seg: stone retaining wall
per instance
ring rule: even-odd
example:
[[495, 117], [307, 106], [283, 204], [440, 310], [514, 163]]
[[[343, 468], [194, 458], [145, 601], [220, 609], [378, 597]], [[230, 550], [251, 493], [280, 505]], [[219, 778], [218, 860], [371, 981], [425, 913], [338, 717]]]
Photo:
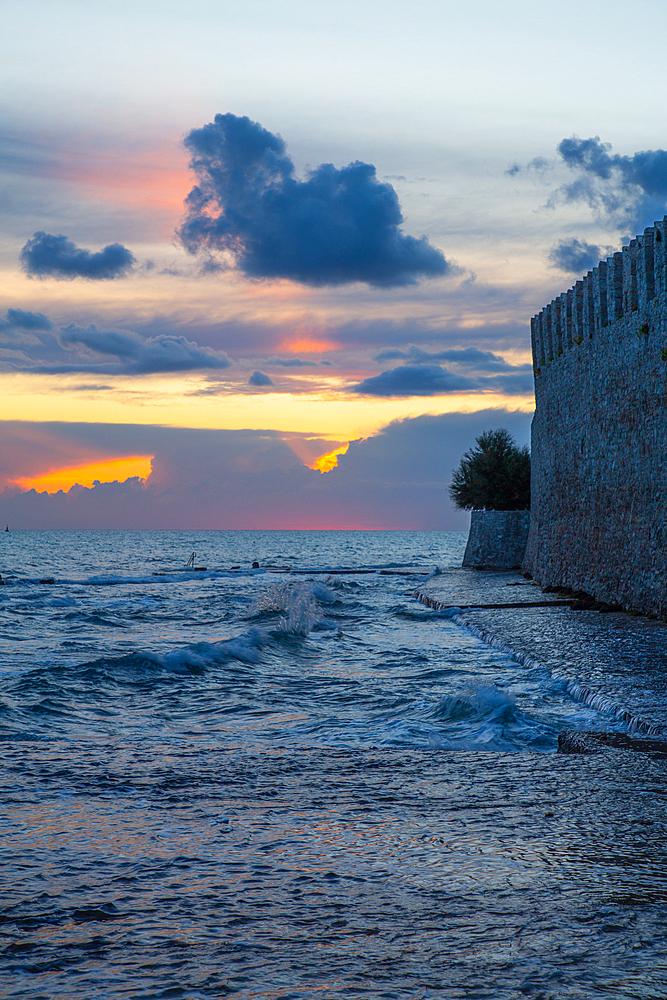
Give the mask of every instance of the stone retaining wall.
[[478, 568], [511, 569], [520, 567], [524, 557], [529, 529], [530, 511], [499, 511], [473, 510], [471, 514], [471, 526], [463, 561], [463, 567]]

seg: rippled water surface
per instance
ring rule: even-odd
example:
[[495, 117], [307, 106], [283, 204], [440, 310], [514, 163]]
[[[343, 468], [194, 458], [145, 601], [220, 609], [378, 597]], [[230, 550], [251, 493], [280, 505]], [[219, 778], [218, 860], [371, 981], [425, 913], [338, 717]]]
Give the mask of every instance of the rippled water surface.
[[[5, 533], [0, 568], [0, 731], [3, 759], [0, 840], [0, 996], [37, 998], [276, 997], [644, 998], [667, 997], [666, 768], [658, 757], [620, 753], [570, 758], [555, 753], [560, 728], [620, 728], [622, 723], [575, 699], [547, 667], [526, 667], [411, 596], [433, 568], [460, 565], [465, 535], [433, 532], [26, 532]], [[190, 553], [204, 570], [183, 570]]]

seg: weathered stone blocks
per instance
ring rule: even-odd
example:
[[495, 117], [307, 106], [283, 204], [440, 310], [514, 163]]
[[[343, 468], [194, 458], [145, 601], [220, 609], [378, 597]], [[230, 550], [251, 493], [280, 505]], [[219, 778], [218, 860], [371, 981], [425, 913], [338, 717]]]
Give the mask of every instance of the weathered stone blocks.
[[521, 566], [525, 554], [530, 522], [530, 512], [526, 510], [508, 511], [473, 510], [471, 514], [471, 526], [462, 566], [472, 568], [514, 569]]
[[579, 283], [574, 288], [572, 341], [561, 335], [563, 353], [549, 361], [542, 339], [543, 322], [537, 316], [533, 323], [536, 407], [532, 430], [531, 479], [531, 528], [523, 567], [541, 584], [568, 586], [594, 595], [597, 599], [667, 618], [667, 288], [666, 219], [638, 238], [583, 280], [581, 326], [577, 306]]

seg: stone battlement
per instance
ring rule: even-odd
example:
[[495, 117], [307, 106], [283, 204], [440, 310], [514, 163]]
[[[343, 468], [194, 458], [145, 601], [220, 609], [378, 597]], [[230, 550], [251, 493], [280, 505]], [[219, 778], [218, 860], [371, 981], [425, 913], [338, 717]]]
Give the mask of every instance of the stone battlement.
[[523, 567], [542, 585], [562, 585], [591, 594], [599, 600], [667, 618], [667, 217], [599, 265], [568, 291], [555, 299], [532, 322], [536, 407], [532, 428], [530, 533]]
[[667, 217], [646, 229], [619, 252], [602, 261], [571, 288], [556, 298], [531, 320], [531, 337], [535, 367], [541, 368], [550, 361], [562, 356], [564, 352], [600, 336], [604, 330], [621, 318], [646, 313], [654, 298], [667, 295]]

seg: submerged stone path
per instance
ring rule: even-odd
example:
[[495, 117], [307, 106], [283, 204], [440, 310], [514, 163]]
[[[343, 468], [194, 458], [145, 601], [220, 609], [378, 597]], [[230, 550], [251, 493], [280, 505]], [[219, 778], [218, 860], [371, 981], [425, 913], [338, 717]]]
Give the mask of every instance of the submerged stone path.
[[610, 718], [627, 724], [631, 732], [657, 738], [667, 738], [667, 623], [621, 612], [602, 613], [596, 610], [574, 610], [578, 602], [543, 593], [539, 586], [514, 572], [485, 570], [453, 569], [446, 570], [422, 584], [413, 592], [416, 598], [436, 611], [455, 609], [449, 616], [458, 624], [470, 630], [488, 644], [509, 653], [528, 667], [543, 667], [563, 681], [571, 696], [609, 714]]

